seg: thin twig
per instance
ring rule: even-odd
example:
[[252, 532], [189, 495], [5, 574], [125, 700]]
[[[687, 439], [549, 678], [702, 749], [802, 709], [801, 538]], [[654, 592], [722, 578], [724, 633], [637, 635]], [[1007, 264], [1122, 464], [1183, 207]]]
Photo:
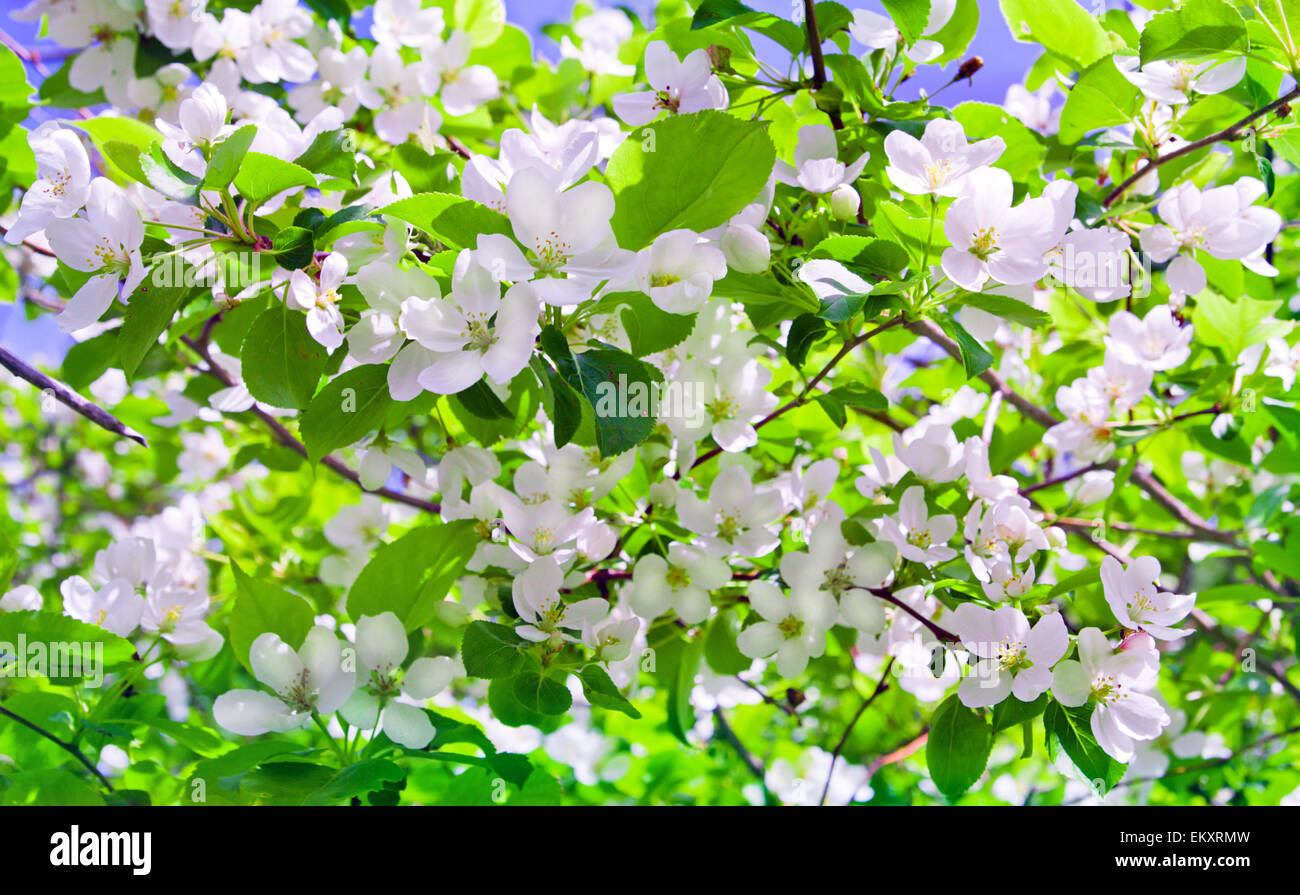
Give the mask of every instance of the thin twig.
[[17, 376], [47, 393], [82, 416], [104, 429], [148, 448], [147, 442], [142, 435], [123, 423], [110, 413], [84, 398], [67, 386], [30, 366], [0, 346], [0, 364]]
[[837, 762], [857, 722], [876, 698], [889, 689], [888, 680], [895, 658], [891, 656], [886, 665], [873, 691], [865, 700], [851, 720], [833, 751], [830, 766], [821, 796], [819, 804], [824, 806]]
[[[275, 417], [255, 403], [251, 410], [271, 431], [279, 442], [304, 458], [309, 456], [306, 446], [296, 437]], [[235, 380], [211, 359], [206, 346], [186, 336], [182, 336], [180, 340], [204, 361], [206, 368], [201, 370], [228, 387], [236, 385]], [[435, 514], [440, 512], [440, 505], [414, 496], [383, 487], [369, 492]], [[328, 454], [319, 462], [339, 475], [361, 487], [359, 474], [351, 469], [339, 459]]]
[[766, 781], [766, 773], [763, 763], [745, 747], [728, 723], [720, 707], [714, 707], [713, 714], [715, 722], [715, 734], [731, 745], [748, 769], [761, 781]]
[[1108, 209], [1132, 185], [1161, 166], [1178, 158], [1219, 142], [1234, 140], [1238, 138], [1242, 129], [1255, 120], [1284, 105], [1300, 96], [1300, 85], [1288, 93], [1258, 110], [1249, 114], [1234, 124], [1204, 138], [1190, 143], [1154, 160], [1148, 160], [1147, 164], [1116, 186], [1104, 199], [1103, 206]]
[[0, 714], [5, 716], [44, 737], [72, 755], [85, 767], [100, 780], [108, 792], [113, 793], [113, 786], [91, 761], [75, 746], [59, 738], [27, 719], [0, 705]]
[[850, 589], [865, 590], [877, 597], [900, 608], [922, 624], [942, 642], [960, 642], [961, 638], [921, 614], [911, 606], [897, 597], [887, 588], [867, 588], [854, 585]]
[[[899, 325], [904, 321], [900, 315], [851, 340], [847, 341], [822, 369], [809, 380], [798, 396], [773, 411], [754, 424], [755, 431], [766, 425], [793, 409], [807, 404], [811, 394], [818, 384], [854, 349], [880, 333]], [[722, 447], [716, 447], [699, 456], [689, 468], [693, 469], [722, 453]], [[886, 415], [883, 420], [873, 412], [866, 415], [883, 423], [896, 431], [901, 431], [901, 425]]]

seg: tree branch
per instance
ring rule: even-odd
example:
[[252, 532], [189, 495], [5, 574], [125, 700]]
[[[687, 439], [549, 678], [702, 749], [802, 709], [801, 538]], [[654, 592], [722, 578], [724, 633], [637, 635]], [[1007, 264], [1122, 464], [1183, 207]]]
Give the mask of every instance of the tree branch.
[[762, 762], [745, 747], [728, 723], [720, 707], [714, 707], [713, 714], [715, 725], [715, 737], [719, 738], [730, 744], [742, 761], [755, 777], [761, 781], [765, 782], [766, 778], [765, 768]]
[[[254, 403], [252, 411], [282, 444], [305, 458], [309, 456], [305, 445], [296, 437], [276, 418]], [[201, 371], [216, 379], [226, 387], [232, 387], [237, 384], [229, 374], [212, 360], [205, 345], [183, 335], [180, 340], [203, 360], [206, 368]], [[370, 492], [395, 501], [435, 514], [440, 512], [440, 505], [420, 498], [384, 487]], [[328, 455], [319, 462], [342, 477], [361, 486], [359, 475], [336, 457]]]
[[854, 585], [851, 589], [865, 590], [877, 597], [902, 609], [923, 625], [942, 642], [960, 642], [960, 637], [917, 612], [914, 608], [898, 598], [888, 588], [869, 588]]
[[1249, 114], [1234, 124], [1204, 138], [1192, 142], [1153, 161], [1148, 159], [1148, 163], [1116, 186], [1106, 197], [1103, 202], [1103, 207], [1108, 208], [1128, 189], [1145, 175], [1153, 172], [1161, 166], [1180, 157], [1222, 141], [1234, 140], [1238, 138], [1241, 130], [1255, 120], [1284, 105], [1300, 96], [1300, 85], [1288, 93], [1258, 110]]
[[30, 366], [0, 346], [0, 364], [18, 377], [25, 380], [44, 392], [48, 392], [58, 401], [105, 430], [148, 447], [144, 436], [127, 426], [110, 413], [84, 398], [67, 386]]
[[[845, 343], [820, 371], [811, 378], [798, 396], [773, 411], [754, 424], [755, 431], [778, 418], [787, 412], [808, 403], [810, 395], [815, 388], [831, 371], [836, 365], [854, 349], [880, 333], [903, 323], [903, 318], [898, 316]], [[902, 431], [901, 425], [886, 415], [868, 411], [867, 415], [896, 431]], [[699, 456], [691, 466], [691, 470], [722, 453], [722, 447], [716, 447]]]
[[[809, 48], [814, 67], [813, 84], [815, 90], [819, 90], [826, 84], [826, 72], [824, 59], [821, 48], [822, 39], [820, 34], [816, 17], [814, 0], [804, 0], [805, 24], [808, 37]], [[843, 121], [838, 111], [828, 111], [827, 113], [835, 130], [843, 129]]]
[[819, 803], [824, 806], [837, 762], [857, 722], [876, 698], [889, 689], [888, 680], [895, 658], [891, 656], [886, 665], [873, 691], [865, 700], [851, 720], [837, 744], [832, 752], [832, 758]]
[[4, 707], [0, 705], [0, 714], [24, 726], [55, 744], [72, 755], [97, 778], [111, 794], [114, 790], [112, 784], [84, 754], [75, 746], [57, 737], [34, 723]]

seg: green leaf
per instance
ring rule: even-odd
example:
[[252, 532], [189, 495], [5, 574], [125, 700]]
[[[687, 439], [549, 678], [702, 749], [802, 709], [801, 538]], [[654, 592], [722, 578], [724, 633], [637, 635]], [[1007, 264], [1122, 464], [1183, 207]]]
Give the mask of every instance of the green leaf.
[[[38, 643], [45, 645], [46, 665], [41, 670], [31, 656], [27, 657], [26, 671], [28, 675], [41, 675], [62, 686], [77, 683], [132, 660], [136, 649], [129, 641], [100, 627], [82, 622], [60, 613], [35, 610], [0, 611], [0, 642], [6, 645], [6, 652], [14, 651], [20, 635], [24, 637], [29, 647]], [[65, 676], [56, 672], [65, 670], [71, 673]], [[66, 667], [60, 660], [67, 660]]]
[[384, 365], [366, 364], [354, 368], [334, 378], [321, 389], [300, 417], [299, 429], [311, 463], [317, 463], [332, 450], [357, 443], [370, 432], [380, 427], [391, 401], [387, 378], [388, 367]]
[[752, 666], [753, 660], [739, 652], [737, 638], [739, 631], [739, 622], [733, 610], [724, 610], [717, 613], [709, 623], [704, 640], [704, 657], [709, 667], [718, 674], [731, 675], [746, 671]]
[[71, 126], [83, 131], [90, 136], [92, 144], [110, 164], [105, 172], [109, 177], [120, 184], [125, 184], [130, 179], [147, 182], [140, 161], [141, 155], [150, 153], [151, 148], [162, 141], [162, 134], [153, 127], [135, 118], [124, 116], [100, 116], [93, 118], [70, 121]]
[[276, 256], [276, 262], [279, 267], [289, 270], [293, 270], [306, 268], [313, 261], [315, 249], [313, 232], [309, 229], [298, 226], [291, 226], [278, 230], [273, 239], [273, 246]]
[[508, 217], [481, 204], [462, 197], [444, 193], [421, 193], [393, 203], [379, 210], [379, 214], [395, 217], [431, 234], [446, 245], [458, 248], [475, 248], [479, 234], [498, 234], [511, 236], [513, 232]]
[[303, 804], [316, 806], [348, 803], [352, 798], [362, 796], [370, 792], [383, 789], [385, 783], [399, 783], [405, 779], [405, 771], [390, 759], [373, 758], [363, 760], [340, 770], [325, 784], [307, 797]]
[[766, 183], [775, 160], [775, 150], [763, 124], [744, 121], [722, 112], [708, 111], [669, 117], [634, 131], [612, 155], [605, 173], [616, 198], [616, 208], [611, 222], [621, 247], [639, 250], [663, 232], [686, 227], [699, 233], [724, 223], [755, 199]]
[[1022, 701], [1013, 695], [1007, 697], [993, 707], [992, 718], [992, 729], [995, 734], [1003, 730], [1011, 728], [1029, 721], [1043, 713], [1048, 703], [1048, 695], [1044, 692], [1036, 699], [1027, 703]]
[[483, 420], [512, 419], [514, 413], [501, 401], [484, 380], [480, 379], [475, 384], [451, 397], [457, 403], [469, 413]]
[[287, 190], [299, 187], [316, 187], [316, 179], [310, 171], [296, 164], [266, 154], [250, 151], [245, 154], [232, 182], [240, 195], [254, 205], [258, 205]]
[[955, 319], [947, 315], [935, 318], [945, 333], [958, 344], [967, 379], [974, 378], [989, 368], [992, 364], [994, 359], [991, 353]]
[[1174, 57], [1185, 58], [1223, 52], [1244, 53], [1249, 50], [1246, 23], [1241, 14], [1229, 4], [1220, 0], [1185, 0], [1176, 7], [1156, 14], [1143, 29], [1140, 40], [1140, 56], [1142, 64]]
[[1053, 321], [1051, 315], [1015, 298], [989, 293], [964, 293], [958, 300], [960, 304], [977, 308], [1004, 319], [1033, 328], [1039, 328], [1051, 325]]
[[933, 61], [937, 64], [943, 64], [956, 59], [966, 52], [976, 33], [980, 23], [979, 0], [957, 0], [953, 14], [947, 23], [937, 32], [929, 37], [944, 46], [944, 53], [937, 59]]
[[963, 705], [956, 694], [946, 699], [934, 712], [926, 745], [927, 764], [931, 778], [939, 790], [952, 801], [959, 798], [978, 780], [987, 765], [992, 745], [992, 730], [979, 714]]
[[1266, 341], [1271, 337], [1284, 334], [1288, 328], [1288, 324], [1271, 319], [1281, 306], [1279, 301], [1261, 301], [1244, 296], [1235, 302], [1208, 289], [1197, 296], [1193, 319], [1197, 342], [1222, 349], [1226, 360], [1234, 363], [1241, 351], [1248, 346]]
[[233, 132], [215, 146], [203, 180], [203, 189], [220, 190], [230, 185], [234, 180], [257, 133], [257, 125], [246, 125]]
[[466, 627], [461, 644], [461, 654], [467, 675], [485, 679], [507, 678], [514, 677], [524, 664], [525, 656], [523, 650], [528, 646], [528, 642], [519, 637], [510, 626], [484, 621], [473, 621]]
[[519, 791], [511, 796], [505, 804], [513, 806], [546, 806], [557, 807], [562, 804], [563, 791], [558, 781], [550, 775], [534, 768], [524, 782]]
[[787, 337], [786, 354], [789, 361], [797, 367], [802, 367], [812, 346], [822, 339], [829, 331], [827, 323], [818, 316], [811, 314], [803, 314], [793, 320]]
[[482, 47], [492, 45], [500, 36], [504, 28], [506, 17], [506, 9], [500, 0], [455, 0], [453, 21], [458, 29], [466, 32], [470, 36], [473, 47]]
[[246, 386], [253, 397], [274, 407], [302, 409], [309, 405], [325, 366], [326, 351], [307, 331], [304, 315], [291, 310], [281, 303], [276, 303], [256, 319], [245, 337], [241, 353], [243, 375]]
[[200, 180], [175, 164], [162, 152], [161, 143], [155, 143], [150, 150], [139, 157], [140, 168], [150, 186], [170, 199], [189, 204], [196, 204]]
[[256, 767], [272, 757], [302, 750], [302, 745], [288, 740], [269, 739], [239, 747], [219, 756], [198, 762], [195, 766], [189, 780], [201, 780], [207, 783], [215, 784], [222, 779], [239, 776]]
[[583, 416], [583, 405], [580, 396], [559, 375], [551, 365], [542, 357], [535, 355], [530, 361], [530, 366], [534, 371], [542, 385], [546, 415], [553, 424], [556, 446], [560, 449], [572, 441], [582, 422]]
[[84, 389], [100, 377], [112, 366], [121, 366], [118, 356], [118, 344], [120, 332], [107, 331], [85, 341], [72, 345], [63, 359], [60, 369], [60, 374], [65, 384], [76, 390]]
[[[667, 692], [667, 724], [669, 731], [683, 743], [690, 745], [685, 734], [695, 726], [695, 713], [690, 698], [703, 653], [703, 643], [699, 640], [688, 640], [683, 636], [677, 636], [670, 640], [656, 651], [655, 675]], [[657, 630], [658, 638], [662, 639], [663, 631]], [[656, 637], [651, 637], [649, 642], [656, 642]]]
[[595, 417], [597, 445], [603, 457], [611, 457], [628, 450], [646, 439], [653, 429], [656, 417], [652, 399], [664, 377], [656, 368], [612, 347], [593, 348], [577, 354], [571, 352], [563, 334], [549, 325], [541, 333], [541, 346], [555, 364], [559, 375], [591, 404]]
[[623, 713], [634, 719], [639, 719], [642, 715], [620, 692], [606, 671], [597, 664], [585, 666], [579, 673], [584, 695], [591, 704], [603, 708]]
[[738, 0], [704, 0], [695, 11], [691, 23], [691, 29], [696, 30], [715, 25], [734, 17], [755, 11]]
[[1074, 0], [1000, 0], [1000, 6], [1012, 35], [1016, 40], [1035, 42], [1081, 71], [1111, 52], [1110, 37], [1099, 21]]
[[899, 245], [888, 240], [852, 235], [833, 235], [817, 243], [810, 257], [815, 258], [827, 258], [838, 261], [858, 273], [893, 279], [899, 276], [907, 265], [908, 259], [907, 252]]
[[1105, 753], [1092, 734], [1090, 720], [1094, 707], [1091, 703], [1077, 707], [1067, 708], [1052, 700], [1048, 705], [1044, 713], [1045, 736], [1049, 757], [1054, 758], [1062, 749], [1087, 780], [1103, 794], [1111, 789], [1123, 776], [1126, 766]]
[[[183, 286], [156, 286], [151, 284], [156, 277], [147, 276], [131, 296], [123, 314], [123, 320], [118, 341], [118, 357], [123, 371], [128, 379], [133, 379], [141, 362], [149, 351], [157, 346], [159, 337], [168, 327], [189, 290]], [[168, 264], [170, 259], [164, 259], [163, 263]]]
[[827, 394], [845, 406], [868, 411], [882, 411], [887, 410], [889, 405], [888, 400], [880, 391], [858, 383], [850, 383], [832, 390]]
[[453, 583], [463, 572], [479, 541], [472, 520], [458, 520], [447, 524], [435, 523], [418, 527], [391, 543], [381, 546], [361, 572], [348, 592], [347, 612], [354, 620], [366, 615], [375, 616], [387, 611], [394, 612], [410, 632], [432, 621], [438, 603], [445, 598]]
[[882, 5], [898, 28], [906, 44], [911, 45], [921, 38], [925, 31], [930, 13], [931, 3], [927, 0], [882, 0]]
[[621, 322], [628, 336], [632, 355], [640, 357], [666, 350], [679, 344], [687, 338], [694, 328], [697, 314], [671, 314], [657, 307], [647, 295], [637, 292], [619, 292], [603, 296], [591, 313], [596, 314], [617, 311]]
[[274, 633], [295, 650], [301, 646], [315, 622], [315, 610], [308, 601], [271, 582], [250, 577], [233, 561], [231, 567], [237, 586], [235, 605], [230, 615], [229, 626], [230, 644], [236, 656], [245, 667], [249, 667], [249, 652], [254, 641], [264, 633]]
[[953, 117], [963, 128], [969, 140], [974, 141], [997, 136], [1003, 140], [1006, 148], [993, 164], [1009, 172], [1015, 181], [1024, 181], [1038, 171], [1046, 152], [1044, 139], [996, 104], [981, 102], [964, 102], [953, 108]]
[[559, 715], [567, 711], [572, 705], [572, 696], [564, 683], [549, 676], [533, 671], [525, 671], [513, 678], [512, 691], [521, 704], [528, 710], [545, 715]]
[[308, 171], [341, 179], [349, 182], [353, 182], [356, 165], [355, 159], [356, 155], [355, 139], [350, 132], [338, 129], [317, 134], [310, 145], [293, 163]]
[[105, 806], [104, 797], [71, 772], [63, 768], [42, 768], [7, 774], [6, 786], [0, 790], [0, 805], [10, 806], [27, 805], [79, 807]]
[[1132, 121], [1141, 107], [1142, 96], [1138, 88], [1120, 73], [1111, 55], [1091, 64], [1081, 75], [1068, 94], [1060, 116], [1059, 137], [1063, 144], [1071, 145], [1076, 143], [1089, 131]]

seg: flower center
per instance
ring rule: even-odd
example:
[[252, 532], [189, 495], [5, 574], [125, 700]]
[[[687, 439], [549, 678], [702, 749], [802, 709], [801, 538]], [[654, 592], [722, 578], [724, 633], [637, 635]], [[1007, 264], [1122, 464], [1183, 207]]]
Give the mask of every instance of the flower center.
[[571, 254], [571, 246], [554, 231], [551, 231], [548, 237], [537, 240], [535, 251], [539, 264], [539, 271], [544, 275], [551, 275], [557, 273], [564, 266]]
[[717, 536], [725, 541], [730, 542], [740, 533], [740, 513], [732, 510], [720, 510], [718, 514], [718, 521]]
[[995, 657], [1002, 670], [1014, 673], [1031, 667], [1033, 663], [1027, 659], [1027, 647], [1024, 642], [1008, 638], [999, 645]]
[[924, 167], [926, 178], [931, 187], [936, 189], [943, 186], [951, 173], [952, 165], [948, 159], [940, 159], [940, 160], [927, 164]]
[[497, 341], [497, 336], [489, 327], [485, 316], [467, 317], [467, 325], [460, 335], [467, 340], [467, 348], [481, 352], [486, 350]]
[[677, 592], [690, 584], [690, 577], [688, 572], [684, 568], [673, 565], [670, 565], [665, 576], [666, 582], [673, 592]]
[[825, 571], [821, 589], [828, 591], [838, 597], [852, 585], [853, 581], [847, 570], [847, 560], [844, 560], [834, 567]]
[[668, 87], [663, 90], [657, 91], [656, 98], [653, 108], [667, 110], [675, 114], [679, 111], [680, 99], [677, 92], [672, 87]]
[[304, 668], [300, 673], [296, 681], [289, 686], [280, 696], [282, 700], [293, 710], [301, 712], [310, 712], [314, 708], [316, 693], [311, 684], [309, 671]]
[[976, 231], [972, 238], [972, 243], [969, 249], [970, 253], [975, 255], [982, 260], [986, 260], [999, 249], [998, 242], [1000, 235], [997, 229], [993, 227], [987, 227]]
[[1122, 699], [1127, 699], [1129, 695], [1122, 684], [1112, 675], [1103, 672], [1098, 674], [1093, 680], [1091, 690], [1092, 698], [1102, 705], [1111, 705]]
[[778, 629], [786, 640], [797, 638], [801, 633], [803, 628], [803, 622], [791, 614], [778, 623]]

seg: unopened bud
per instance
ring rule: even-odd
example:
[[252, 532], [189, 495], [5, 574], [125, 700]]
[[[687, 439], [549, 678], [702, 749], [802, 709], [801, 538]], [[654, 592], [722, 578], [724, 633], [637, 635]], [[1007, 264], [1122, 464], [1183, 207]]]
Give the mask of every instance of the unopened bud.
[[1280, 120], [1290, 116], [1292, 109], [1290, 103], [1284, 103], [1277, 108], [1275, 113], [1276, 119]]
[[1126, 636], [1120, 645], [1120, 649], [1127, 651], [1133, 650], [1140, 651], [1151, 651], [1155, 649], [1155, 641], [1149, 634], [1139, 631]]
[[968, 79], [972, 78], [974, 74], [982, 68], [984, 64], [981, 56], [974, 56], [962, 63], [962, 64], [953, 80]]
[[831, 208], [833, 216], [840, 221], [848, 221], [856, 219], [861, 203], [859, 193], [849, 184], [842, 184], [833, 191], [831, 198]]
[[766, 236], [754, 227], [745, 225], [733, 225], [726, 229], [721, 240], [721, 248], [729, 268], [745, 273], [755, 274], [764, 272], [768, 268], [770, 261], [770, 244]]
[[671, 509], [675, 506], [678, 495], [678, 487], [671, 481], [661, 481], [651, 485], [649, 490], [650, 498], [656, 507]]

